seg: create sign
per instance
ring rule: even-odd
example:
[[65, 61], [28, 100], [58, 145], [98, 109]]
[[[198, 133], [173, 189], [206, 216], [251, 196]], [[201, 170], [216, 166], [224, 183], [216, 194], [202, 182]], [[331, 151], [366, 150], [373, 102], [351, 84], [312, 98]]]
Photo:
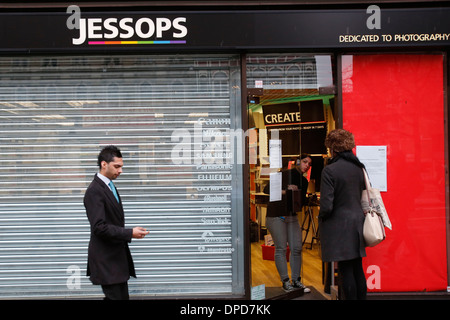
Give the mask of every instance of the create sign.
[[282, 113], [267, 115], [265, 119], [266, 126], [268, 125], [272, 125], [293, 124], [298, 124], [300, 121], [300, 112], [293, 112], [291, 113]]
[[323, 99], [268, 105], [263, 106], [264, 125], [268, 128], [270, 133], [273, 130], [278, 130], [279, 138], [283, 141], [282, 148], [283, 155], [297, 155], [301, 153], [320, 154], [326, 153], [326, 149], [324, 145], [324, 141], [327, 131], [327, 126], [324, 118]]
[[293, 103], [289, 103], [270, 105], [263, 106], [264, 124], [268, 126], [297, 125], [300, 124], [301, 119], [300, 114], [300, 107], [298, 102]]

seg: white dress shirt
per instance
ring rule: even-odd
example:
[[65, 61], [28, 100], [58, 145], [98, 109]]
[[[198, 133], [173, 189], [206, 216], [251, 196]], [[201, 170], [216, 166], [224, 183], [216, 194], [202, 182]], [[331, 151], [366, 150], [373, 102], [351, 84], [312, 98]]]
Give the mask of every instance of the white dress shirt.
[[97, 175], [108, 187], [112, 192], [110, 185], [108, 184], [112, 181], [110, 179], [100, 173], [97, 173]]

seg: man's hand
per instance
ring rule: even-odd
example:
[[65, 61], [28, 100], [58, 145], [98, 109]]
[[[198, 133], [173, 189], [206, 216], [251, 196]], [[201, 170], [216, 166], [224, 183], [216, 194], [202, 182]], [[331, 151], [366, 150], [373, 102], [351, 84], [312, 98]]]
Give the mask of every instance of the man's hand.
[[132, 238], [141, 239], [145, 237], [145, 236], [150, 232], [145, 229], [141, 227], [134, 227], [133, 229]]

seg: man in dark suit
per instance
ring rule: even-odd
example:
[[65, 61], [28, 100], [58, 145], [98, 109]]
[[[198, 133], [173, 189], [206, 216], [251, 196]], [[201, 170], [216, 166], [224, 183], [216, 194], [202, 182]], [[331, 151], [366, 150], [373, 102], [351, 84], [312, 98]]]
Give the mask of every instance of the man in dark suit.
[[87, 274], [94, 285], [101, 285], [106, 299], [117, 300], [129, 300], [127, 280], [132, 276], [136, 277], [133, 260], [128, 245], [132, 238], [144, 238], [148, 231], [141, 227], [125, 228], [124, 212], [121, 199], [112, 182], [122, 173], [123, 161], [121, 151], [116, 146], [108, 146], [102, 149], [98, 157], [99, 172], [95, 175], [93, 180], [87, 189], [84, 198], [84, 204], [91, 229], [91, 234], [88, 251], [88, 257]]

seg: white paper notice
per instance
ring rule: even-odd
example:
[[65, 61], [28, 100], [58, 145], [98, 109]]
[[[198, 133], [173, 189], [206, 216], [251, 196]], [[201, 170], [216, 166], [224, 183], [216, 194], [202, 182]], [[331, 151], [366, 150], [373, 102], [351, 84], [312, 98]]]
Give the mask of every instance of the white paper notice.
[[282, 157], [281, 144], [281, 140], [275, 140], [271, 139], [270, 141], [269, 139], [269, 154], [270, 168], [281, 168], [282, 166]]
[[373, 188], [377, 188], [381, 191], [387, 192], [387, 146], [356, 146], [356, 154], [359, 159], [365, 166], [371, 182]]
[[281, 201], [282, 197], [282, 189], [281, 191], [282, 183], [282, 173], [280, 172], [274, 172], [270, 173], [270, 197], [269, 202], [276, 201]]

